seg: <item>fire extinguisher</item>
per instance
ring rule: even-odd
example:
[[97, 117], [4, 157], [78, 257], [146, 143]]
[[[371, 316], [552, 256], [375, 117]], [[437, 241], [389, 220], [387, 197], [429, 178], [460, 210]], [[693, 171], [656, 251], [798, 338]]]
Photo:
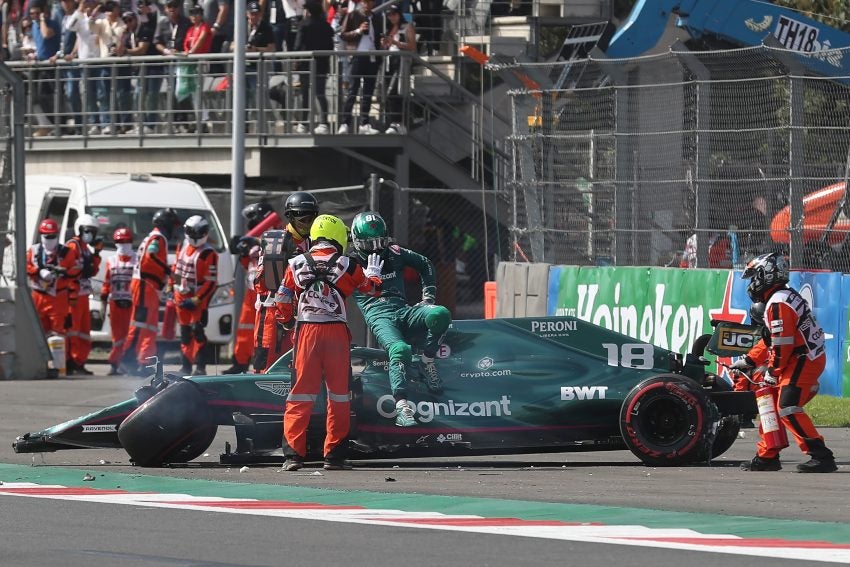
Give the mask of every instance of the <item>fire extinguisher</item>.
[[789, 446], [787, 434], [777, 412], [778, 392], [778, 387], [771, 385], [764, 385], [755, 392], [756, 400], [760, 418], [760, 426], [762, 434], [762, 438], [769, 449], [782, 449]]
[[176, 317], [176, 307], [174, 303], [173, 296], [169, 294], [165, 306], [163, 317], [162, 338], [166, 340], [174, 340], [176, 335], [175, 329]]

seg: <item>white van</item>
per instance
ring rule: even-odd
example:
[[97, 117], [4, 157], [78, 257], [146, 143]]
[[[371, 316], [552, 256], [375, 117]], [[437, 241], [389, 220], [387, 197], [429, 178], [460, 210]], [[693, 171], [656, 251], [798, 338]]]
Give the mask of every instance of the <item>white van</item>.
[[[193, 215], [202, 215], [210, 222], [211, 228], [208, 242], [219, 252], [218, 287], [209, 305], [209, 322], [206, 329], [207, 339], [214, 344], [224, 344], [230, 342], [233, 330], [234, 265], [220, 221], [200, 186], [189, 180], [134, 174], [61, 174], [57, 175], [26, 175], [26, 227], [32, 243], [39, 242], [38, 225], [45, 218], [52, 218], [63, 228], [62, 241], [69, 240], [73, 235], [75, 222], [80, 215], [87, 213], [97, 218], [100, 225], [98, 233], [105, 241], [100, 272], [93, 279], [94, 292], [90, 301], [92, 321], [92, 341], [97, 342], [112, 342], [107, 315], [101, 312], [100, 293], [107, 258], [115, 254], [115, 246], [112, 237], [114, 230], [121, 226], [128, 226], [134, 233], [134, 243], [137, 247], [152, 229], [152, 216], [157, 210], [168, 207], [174, 208], [182, 221]], [[182, 226], [173, 236], [169, 244], [169, 263], [173, 264], [177, 244], [183, 240]]]

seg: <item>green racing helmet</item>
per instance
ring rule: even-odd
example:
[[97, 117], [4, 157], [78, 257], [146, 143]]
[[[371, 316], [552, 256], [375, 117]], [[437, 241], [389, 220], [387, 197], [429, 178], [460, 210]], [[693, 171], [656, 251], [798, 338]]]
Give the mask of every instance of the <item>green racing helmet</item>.
[[367, 211], [356, 215], [352, 221], [351, 230], [352, 243], [356, 251], [364, 256], [373, 253], [380, 253], [389, 246], [391, 240], [388, 234], [386, 223], [379, 213], [375, 211]]

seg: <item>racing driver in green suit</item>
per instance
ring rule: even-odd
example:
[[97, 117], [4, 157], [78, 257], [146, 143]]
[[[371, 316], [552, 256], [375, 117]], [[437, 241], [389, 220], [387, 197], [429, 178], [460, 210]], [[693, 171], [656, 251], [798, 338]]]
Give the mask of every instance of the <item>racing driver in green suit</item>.
[[[438, 394], [442, 392], [442, 383], [433, 360], [451, 322], [451, 315], [448, 309], [436, 304], [436, 279], [433, 264], [427, 257], [393, 243], [388, 235], [386, 223], [379, 213], [370, 211], [355, 215], [351, 225], [353, 249], [351, 254], [363, 264], [370, 253], [379, 253], [384, 263], [380, 277], [383, 283], [381, 297], [371, 297], [358, 293], [353, 294], [370, 330], [388, 354], [390, 383], [396, 404], [396, 425], [406, 427], [415, 425], [414, 407], [407, 399], [407, 382], [406, 367], [413, 359], [412, 342], [422, 349], [421, 366], [429, 391]], [[422, 300], [414, 306], [407, 305], [403, 273], [408, 266], [419, 273], [422, 286]]]

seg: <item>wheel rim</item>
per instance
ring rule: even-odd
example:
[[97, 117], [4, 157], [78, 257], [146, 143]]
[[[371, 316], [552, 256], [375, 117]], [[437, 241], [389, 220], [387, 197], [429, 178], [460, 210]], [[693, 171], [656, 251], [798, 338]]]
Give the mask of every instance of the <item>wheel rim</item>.
[[686, 409], [678, 400], [667, 398], [653, 400], [641, 411], [640, 420], [641, 430], [646, 433], [648, 441], [655, 445], [662, 446], [671, 446], [682, 440], [689, 433], [690, 425]]

